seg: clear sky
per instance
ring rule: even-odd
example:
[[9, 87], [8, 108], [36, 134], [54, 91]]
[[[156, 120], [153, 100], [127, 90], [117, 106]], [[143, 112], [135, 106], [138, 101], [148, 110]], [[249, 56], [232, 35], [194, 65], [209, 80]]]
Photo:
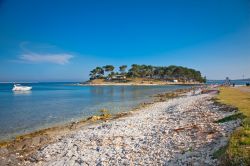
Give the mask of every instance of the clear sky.
[[21, 0], [0, 0], [0, 81], [77, 81], [86, 80], [91, 69], [97, 66], [102, 66], [106, 64], [112, 64], [117, 67], [124, 64], [148, 64], [161, 66], [166, 65], [181, 65], [199, 70], [209, 79], [223, 79], [228, 75], [231, 79], [246, 77], [250, 78], [250, 0], [132, 0]]

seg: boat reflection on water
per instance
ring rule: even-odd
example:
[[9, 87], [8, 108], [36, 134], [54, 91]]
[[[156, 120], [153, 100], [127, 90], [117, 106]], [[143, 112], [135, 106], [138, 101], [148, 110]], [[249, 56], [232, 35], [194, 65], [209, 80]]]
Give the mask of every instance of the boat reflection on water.
[[13, 91], [13, 94], [16, 95], [31, 95], [32, 93], [32, 91]]

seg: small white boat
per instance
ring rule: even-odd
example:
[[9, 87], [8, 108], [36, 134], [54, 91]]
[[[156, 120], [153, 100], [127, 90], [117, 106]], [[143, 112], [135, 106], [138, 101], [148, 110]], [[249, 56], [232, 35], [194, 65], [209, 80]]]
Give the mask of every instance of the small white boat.
[[12, 90], [15, 91], [28, 91], [32, 89], [32, 87], [28, 86], [22, 86], [19, 84], [14, 84], [14, 86]]

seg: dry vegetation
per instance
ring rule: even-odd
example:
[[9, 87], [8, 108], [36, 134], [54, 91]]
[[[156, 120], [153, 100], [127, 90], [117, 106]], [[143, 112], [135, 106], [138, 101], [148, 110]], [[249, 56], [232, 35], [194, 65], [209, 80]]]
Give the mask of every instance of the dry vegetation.
[[227, 147], [218, 151], [216, 155], [222, 157], [222, 165], [250, 165], [250, 92], [250, 88], [232, 88], [226, 87], [228, 88], [222, 88], [221, 87], [219, 97], [218, 95], [219, 102], [237, 107], [238, 108], [240, 112], [244, 114], [244, 119], [241, 127], [234, 132], [231, 137], [229, 143]]

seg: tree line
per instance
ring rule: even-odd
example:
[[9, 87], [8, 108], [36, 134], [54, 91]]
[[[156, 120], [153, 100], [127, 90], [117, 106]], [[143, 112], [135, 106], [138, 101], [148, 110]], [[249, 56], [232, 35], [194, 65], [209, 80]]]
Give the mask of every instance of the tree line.
[[189, 68], [180, 66], [173, 66], [175, 65], [167, 66], [161, 66], [143, 65], [133, 64], [130, 69], [127, 70], [127, 65], [123, 65], [119, 67], [119, 73], [118, 71], [114, 72], [115, 68], [113, 65], [106, 65], [102, 67], [96, 67], [95, 69], [91, 70], [89, 75], [91, 80], [99, 78], [111, 78], [116, 75], [121, 75], [125, 76], [129, 78], [149, 78], [154, 79], [169, 80], [173, 80], [175, 79], [179, 81], [192, 81], [205, 82], [207, 78], [203, 77], [202, 78], [201, 72], [194, 69]]

